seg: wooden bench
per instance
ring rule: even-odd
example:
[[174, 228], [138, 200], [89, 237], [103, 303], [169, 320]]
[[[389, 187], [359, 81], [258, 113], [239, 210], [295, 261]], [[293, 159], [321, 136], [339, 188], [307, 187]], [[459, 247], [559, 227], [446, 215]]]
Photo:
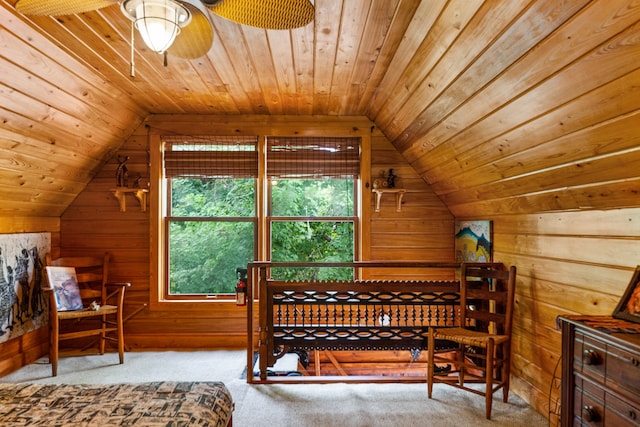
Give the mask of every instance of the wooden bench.
[[[259, 296], [257, 329], [260, 379], [255, 381], [251, 374], [247, 378], [249, 382], [267, 382], [267, 371], [282, 355], [295, 350], [309, 351], [324, 350], [426, 350], [429, 327], [457, 327], [460, 299], [460, 283], [455, 274], [460, 263], [376, 262], [361, 262], [356, 263], [325, 263], [320, 266], [354, 268], [360, 277], [367, 277], [367, 269], [376, 269], [381, 272], [390, 267], [395, 272], [423, 271], [427, 268], [445, 272], [443, 279], [423, 280], [362, 280], [340, 281], [284, 281], [271, 278], [270, 270], [277, 267], [317, 267], [317, 264], [292, 263], [253, 263], [248, 265], [250, 301], [254, 292]], [[250, 327], [248, 352], [251, 356], [256, 347], [253, 343], [255, 327]], [[248, 312], [250, 325], [254, 322], [253, 307], [250, 303]], [[446, 342], [437, 342], [438, 348], [446, 348], [452, 344]], [[248, 366], [254, 365], [248, 360]]]

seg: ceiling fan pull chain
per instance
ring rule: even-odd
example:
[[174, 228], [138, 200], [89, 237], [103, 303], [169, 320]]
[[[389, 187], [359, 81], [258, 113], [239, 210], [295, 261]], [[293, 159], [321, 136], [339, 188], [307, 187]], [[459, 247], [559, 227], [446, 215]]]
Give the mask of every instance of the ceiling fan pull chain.
[[131, 25], [131, 46], [130, 67], [130, 77], [135, 77], [135, 59], [134, 61], [135, 51], [134, 43], [135, 37], [135, 30], [134, 23], [132, 20]]

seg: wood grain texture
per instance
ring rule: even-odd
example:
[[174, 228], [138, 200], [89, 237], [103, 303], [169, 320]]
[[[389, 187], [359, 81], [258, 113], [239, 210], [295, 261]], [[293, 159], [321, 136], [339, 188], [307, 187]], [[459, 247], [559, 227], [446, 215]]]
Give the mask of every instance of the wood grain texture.
[[[517, 213], [638, 206], [635, 167], [621, 168], [620, 163], [634, 164], [632, 148], [637, 145], [639, 100], [637, 63], [640, 6], [629, 0], [556, 2], [551, 0], [498, 2], [390, 0], [317, 1], [314, 23], [288, 32], [245, 27], [213, 16], [214, 45], [208, 54], [192, 61], [171, 57], [165, 68], [159, 55], [149, 52], [139, 39], [134, 44], [135, 77], [130, 77], [131, 28], [116, 6], [82, 14], [54, 18], [21, 16], [13, 9], [14, 0], [0, 1], [1, 39], [5, 54], [0, 58], [3, 128], [0, 137], [0, 151], [6, 160], [0, 169], [1, 215], [60, 215], [138, 125], [153, 114], [367, 116], [391, 142], [455, 216], [494, 211]], [[606, 185], [603, 195], [589, 189]]]
[[[133, 302], [143, 304], [155, 276], [143, 261], [150, 256], [147, 214], [130, 208], [124, 217], [110, 192], [117, 153], [131, 155], [131, 169], [146, 172], [148, 157], [144, 122], [159, 129], [169, 120], [174, 131], [188, 134], [204, 124], [242, 135], [269, 128], [295, 135], [371, 135], [371, 177], [395, 167], [407, 190], [401, 212], [396, 212], [392, 200], [383, 199], [381, 213], [370, 212], [363, 226], [362, 253], [366, 259], [448, 260], [454, 242], [443, 237], [458, 219], [493, 219], [495, 259], [518, 266], [519, 317], [516, 327], [522, 341], [515, 354], [513, 389], [545, 414], [550, 367], [560, 352], [553, 316], [566, 313], [607, 313], [613, 309], [640, 257], [635, 245], [640, 237], [640, 187], [638, 137], [640, 133], [640, 4], [632, 0], [507, 1], [317, 0], [314, 24], [282, 33], [245, 27], [214, 17], [214, 45], [208, 54], [191, 62], [170, 56], [167, 67], [135, 37], [135, 77], [130, 77], [130, 26], [116, 6], [89, 13], [58, 18], [21, 16], [14, 9], [15, 0], [0, 1], [0, 232], [52, 231], [55, 251], [75, 251], [93, 230], [96, 246], [112, 247], [118, 277], [134, 276]], [[153, 345], [156, 334], [190, 317], [166, 321], [131, 323], [133, 342], [141, 348]], [[202, 337], [202, 343], [242, 343], [242, 328], [235, 322], [228, 339], [217, 335]], [[176, 347], [188, 343], [192, 337], [183, 331], [169, 339]], [[365, 210], [373, 207], [370, 193], [363, 198]]]
[[[151, 303], [150, 307], [137, 314], [126, 324], [127, 344], [131, 348], [172, 348], [179, 343], [182, 348], [237, 347], [245, 343], [246, 329], [245, 310], [231, 302], [214, 301], [203, 304], [186, 303], [152, 304], [154, 286], [150, 254], [155, 243], [151, 241], [149, 210], [142, 212], [137, 204], [130, 199], [126, 212], [120, 212], [118, 204], [111, 191], [115, 183], [117, 156], [129, 156], [129, 177], [143, 175], [145, 184], [149, 178], [147, 128], [140, 126], [73, 202], [61, 217], [61, 252], [66, 255], [111, 252], [111, 281], [131, 281], [124, 316], [134, 314], [144, 303]], [[397, 171], [400, 181], [410, 184], [411, 197], [407, 197], [402, 212], [395, 212], [395, 204], [383, 203], [383, 210], [372, 218], [370, 196], [364, 208], [363, 242], [368, 242], [362, 251], [368, 260], [413, 259], [427, 259], [439, 261], [452, 261], [453, 247], [450, 237], [453, 227], [453, 218], [444, 206], [380, 132], [372, 131], [372, 123], [361, 117], [306, 116], [212, 116], [190, 115], [156, 115], [146, 121], [153, 131], [204, 135], [211, 134], [303, 135], [308, 134], [337, 135], [354, 135], [373, 140], [374, 149], [363, 157], [370, 158], [373, 170], [392, 168]], [[415, 271], [414, 277], [432, 277], [433, 273]], [[371, 182], [365, 178], [362, 184], [370, 188]], [[198, 338], [187, 339], [191, 335]]]

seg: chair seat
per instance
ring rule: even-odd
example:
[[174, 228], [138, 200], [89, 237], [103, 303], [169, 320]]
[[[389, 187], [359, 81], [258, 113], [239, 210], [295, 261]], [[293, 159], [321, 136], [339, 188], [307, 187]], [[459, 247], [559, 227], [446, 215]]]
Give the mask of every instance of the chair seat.
[[495, 344], [498, 344], [507, 341], [510, 337], [503, 335], [495, 335], [483, 332], [466, 329], [458, 327], [447, 328], [436, 330], [434, 332], [435, 337], [439, 339], [443, 339], [455, 342], [461, 344], [473, 345], [479, 347], [486, 348], [489, 340], [493, 340]]
[[58, 312], [58, 319], [74, 319], [91, 317], [117, 313], [118, 307], [114, 305], [102, 305], [98, 310], [94, 310], [89, 308], [86, 308], [82, 310], [66, 311], [62, 311]]

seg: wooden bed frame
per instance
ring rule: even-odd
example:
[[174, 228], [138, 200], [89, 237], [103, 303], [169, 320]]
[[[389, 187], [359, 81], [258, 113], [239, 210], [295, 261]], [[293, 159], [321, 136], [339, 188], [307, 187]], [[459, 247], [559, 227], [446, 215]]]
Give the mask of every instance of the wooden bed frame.
[[[248, 360], [247, 381], [251, 383], [277, 382], [330, 382], [337, 381], [398, 382], [399, 378], [379, 377], [319, 377], [315, 376], [273, 377], [268, 375], [268, 371], [282, 355], [292, 351], [339, 350], [425, 350], [430, 326], [449, 327], [458, 326], [460, 280], [455, 276], [459, 271], [460, 263], [398, 262], [313, 263], [282, 263], [256, 262], [248, 265], [248, 300], [252, 302], [257, 295], [257, 321], [254, 312], [254, 304], [248, 305]], [[284, 281], [271, 278], [271, 269], [281, 267], [319, 267], [350, 267], [355, 269], [357, 277], [411, 277], [414, 271], [417, 277], [428, 277], [428, 280], [370, 280], [360, 279], [349, 281]], [[257, 348], [260, 377], [253, 374], [253, 356]], [[439, 342], [437, 347], [444, 348], [452, 345], [447, 342]], [[259, 337], [255, 343], [255, 332]]]

